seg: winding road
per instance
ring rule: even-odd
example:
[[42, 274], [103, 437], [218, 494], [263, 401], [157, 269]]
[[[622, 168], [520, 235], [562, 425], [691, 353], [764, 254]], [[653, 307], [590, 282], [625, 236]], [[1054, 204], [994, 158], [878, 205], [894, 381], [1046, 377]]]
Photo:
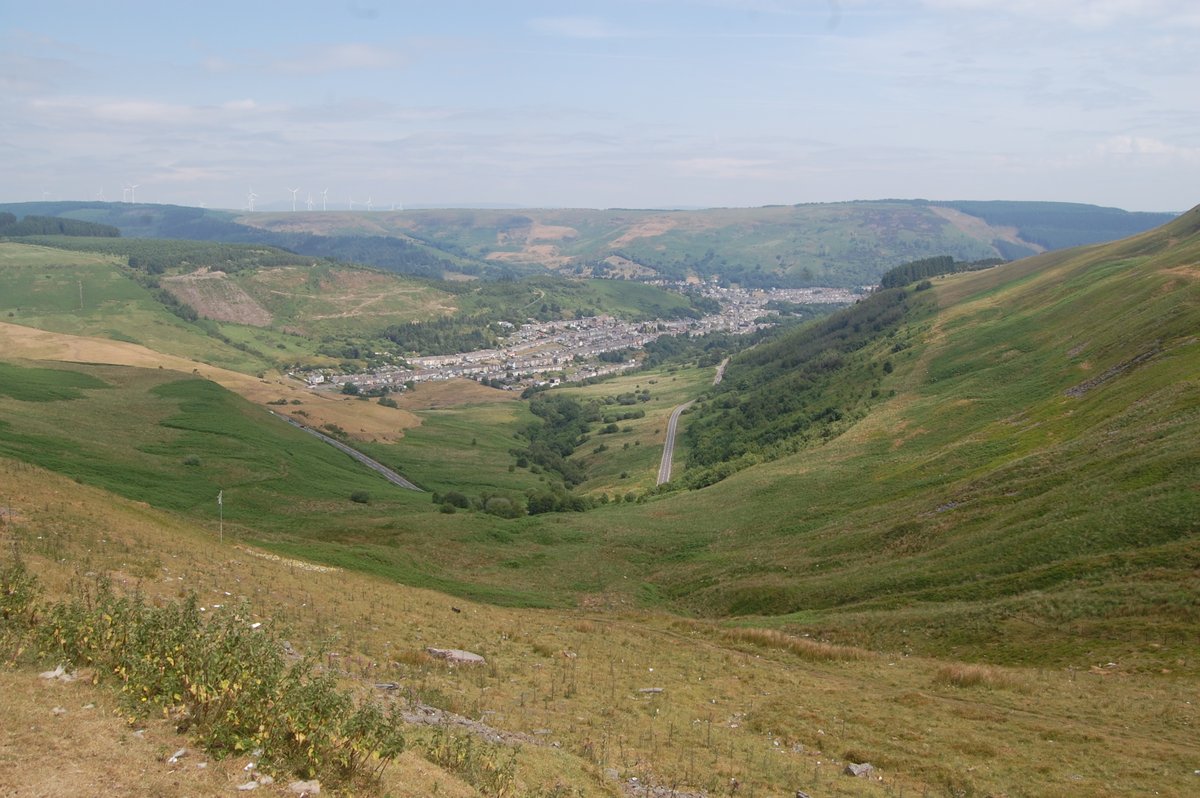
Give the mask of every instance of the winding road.
[[359, 451], [331, 437], [304, 425], [287, 416], [269, 410], [273, 415], [302, 430], [317, 437], [345, 453], [378, 473], [390, 482], [402, 488], [419, 492], [425, 492], [420, 488], [398, 473]]
[[[664, 445], [664, 449], [657, 478], [657, 486], [670, 481], [672, 469], [673, 455], [679, 418], [685, 410], [693, 405], [696, 400], [692, 400], [675, 407], [669, 419]], [[716, 368], [716, 372], [712, 384], [716, 385], [721, 382], [729, 358], [725, 358]]]
[[693, 400], [675, 407], [669, 419], [663, 453], [656, 484], [661, 485], [670, 481], [678, 421], [683, 411], [694, 404]]

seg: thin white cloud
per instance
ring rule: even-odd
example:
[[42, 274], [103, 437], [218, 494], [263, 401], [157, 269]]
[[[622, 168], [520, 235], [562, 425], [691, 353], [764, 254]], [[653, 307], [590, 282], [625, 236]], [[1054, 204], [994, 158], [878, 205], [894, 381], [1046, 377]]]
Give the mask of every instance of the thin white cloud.
[[402, 53], [391, 49], [364, 43], [343, 43], [304, 49], [294, 57], [277, 61], [272, 64], [272, 69], [278, 72], [290, 74], [316, 74], [335, 71], [367, 69], [390, 69], [404, 66], [407, 62], [407, 57]]
[[675, 161], [672, 165], [680, 175], [687, 177], [730, 179], [763, 178], [772, 176], [773, 162], [765, 160], [725, 157], [698, 157]]
[[198, 109], [190, 106], [135, 99], [97, 99], [64, 97], [52, 99], [36, 99], [29, 105], [36, 112], [52, 115], [84, 116], [103, 121], [122, 123], [149, 123], [178, 124], [195, 118]]
[[1154, 137], [1126, 135], [1117, 135], [1100, 142], [1095, 149], [1096, 154], [1103, 156], [1114, 156], [1131, 158], [1144, 157], [1166, 160], [1181, 161], [1187, 163], [1200, 163], [1200, 148], [1178, 146]]
[[537, 33], [553, 36], [580, 39], [604, 39], [631, 36], [631, 32], [620, 29], [597, 17], [573, 16], [563, 16], [559, 17], [541, 17], [530, 20], [528, 26]]
[[1196, 26], [1200, 20], [1194, 0], [923, 0], [924, 5], [938, 10], [992, 12], [1012, 16], [1067, 22], [1082, 27], [1098, 28], [1108, 27], [1128, 21], [1152, 22], [1160, 26], [1170, 27], [1174, 25]]

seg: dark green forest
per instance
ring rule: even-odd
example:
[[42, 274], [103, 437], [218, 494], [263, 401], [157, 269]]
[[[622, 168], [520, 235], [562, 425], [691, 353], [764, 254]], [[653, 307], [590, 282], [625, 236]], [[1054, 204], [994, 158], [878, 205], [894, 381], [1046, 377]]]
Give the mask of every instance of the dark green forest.
[[927, 294], [903, 289], [884, 289], [835, 314], [790, 331], [732, 357], [722, 382], [694, 409], [686, 431], [689, 455], [682, 483], [689, 487], [703, 487], [753, 463], [771, 460], [835, 434], [843, 426], [865, 414], [870, 405], [881, 398], [880, 381], [894, 368], [890, 358], [909, 346], [902, 327], [930, 313], [934, 306]]
[[16, 215], [8, 212], [2, 212], [0, 216], [0, 237], [60, 236], [77, 237], [96, 237], [115, 238], [120, 236], [119, 229], [112, 226], [58, 217], [28, 215], [18, 221]]

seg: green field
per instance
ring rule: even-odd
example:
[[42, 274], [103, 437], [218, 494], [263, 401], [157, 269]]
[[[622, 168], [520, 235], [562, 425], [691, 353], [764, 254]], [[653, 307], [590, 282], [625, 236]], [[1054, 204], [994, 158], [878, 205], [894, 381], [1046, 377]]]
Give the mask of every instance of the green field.
[[140, 344], [156, 351], [242, 371], [262, 369], [264, 361], [211, 337], [202, 329], [172, 314], [146, 289], [128, 276], [117, 259], [104, 255], [0, 241], [0, 320], [55, 332], [104, 338]]
[[422, 425], [406, 431], [402, 440], [394, 444], [364, 444], [362, 448], [377, 459], [415, 477], [431, 491], [443, 493], [454, 490], [473, 497], [488, 492], [519, 494], [538, 485], [539, 479], [527, 470], [509, 468], [516, 460], [510, 451], [523, 445], [515, 435], [515, 430], [531, 418], [526, 404], [514, 399], [511, 394], [496, 392], [502, 398], [490, 403], [456, 405], [452, 407], [416, 411]]
[[30, 386], [19, 395], [2, 398], [5, 422], [0, 448], [10, 456], [19, 457], [122, 495], [182, 513], [216, 517], [216, 493], [224, 489], [229, 522], [263, 532], [309, 526], [316, 535], [339, 523], [337, 515], [354, 515], [350, 494], [361, 490], [376, 494], [376, 506], [393, 508], [413, 502], [413, 494], [395, 488], [330, 447], [280, 421], [211, 382], [168, 371], [105, 366], [57, 366], [54, 370], [6, 364], [2, 373], [14, 382]]
[[[590, 386], [564, 387], [563, 392], [581, 399], [604, 402], [601, 413], [612, 417], [629, 410], [644, 410], [644, 417], [614, 420], [620, 430], [609, 434], [597, 433], [572, 456], [586, 466], [588, 478], [577, 490], [594, 495], [605, 493], [617, 499], [631, 492], [641, 494], [655, 486], [669, 417], [676, 406], [700, 396], [711, 384], [714, 374], [713, 368], [669, 367], [615, 377]], [[680, 471], [687, 456], [682, 431], [687, 422], [685, 416], [681, 422], [673, 462]], [[650, 400], [627, 406], [612, 401], [623, 394], [638, 394], [649, 390]], [[607, 425], [598, 423], [597, 430]], [[596, 451], [603, 444], [605, 451]]]

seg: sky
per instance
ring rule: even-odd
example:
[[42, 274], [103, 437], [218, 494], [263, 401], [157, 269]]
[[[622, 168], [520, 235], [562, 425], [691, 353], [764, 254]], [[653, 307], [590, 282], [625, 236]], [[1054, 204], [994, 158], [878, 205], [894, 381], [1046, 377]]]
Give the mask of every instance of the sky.
[[277, 210], [298, 209], [396, 208], [451, 205], [596, 208], [735, 207], [884, 198], [1052, 200], [1090, 203], [1133, 210], [1182, 211], [1200, 203], [1200, 4], [1192, 0], [528, 0], [177, 2], [0, 0], [0, 201], [102, 199]]

